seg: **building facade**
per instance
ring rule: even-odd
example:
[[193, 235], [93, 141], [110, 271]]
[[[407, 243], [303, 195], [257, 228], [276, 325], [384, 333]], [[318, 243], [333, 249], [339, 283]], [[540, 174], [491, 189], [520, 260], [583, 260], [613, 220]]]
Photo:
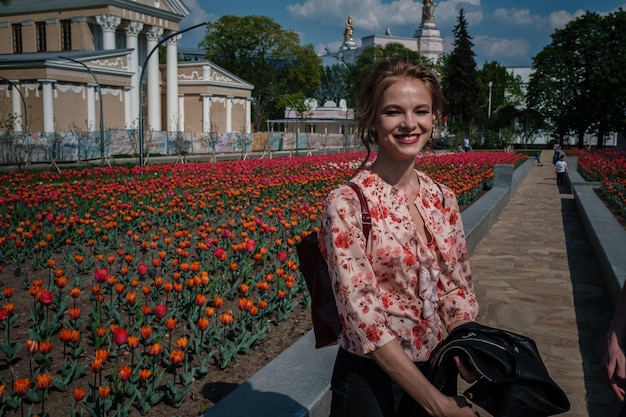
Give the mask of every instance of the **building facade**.
[[[114, 131], [117, 136], [138, 127], [140, 120], [146, 131], [167, 138], [175, 133], [188, 132], [191, 137], [218, 133], [226, 136], [251, 134], [251, 94], [254, 86], [208, 61], [179, 62], [178, 43], [186, 30], [180, 30], [179, 23], [191, 12], [181, 0], [18, 0], [0, 8], [0, 119], [13, 121], [7, 128], [17, 132], [28, 132], [31, 140], [46, 139], [54, 134], [56, 138], [78, 132]], [[159, 46], [164, 50], [165, 64], [159, 64]], [[204, 30], [199, 24], [196, 30]]]

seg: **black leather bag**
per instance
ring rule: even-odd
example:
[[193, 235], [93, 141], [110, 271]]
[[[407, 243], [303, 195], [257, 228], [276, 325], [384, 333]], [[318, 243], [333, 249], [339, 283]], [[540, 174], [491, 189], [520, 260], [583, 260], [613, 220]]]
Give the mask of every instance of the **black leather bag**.
[[[336, 344], [341, 327], [331, 282], [328, 272], [328, 267], [318, 247], [318, 234], [313, 232], [296, 244], [296, 249], [299, 260], [299, 268], [305, 279], [308, 290], [311, 296], [311, 312], [316, 348], [323, 347]], [[365, 199], [359, 186], [349, 181], [348, 185], [357, 193], [361, 206], [362, 221], [364, 234], [367, 240], [371, 226], [369, 211]]]
[[468, 399], [493, 415], [499, 417], [542, 417], [555, 415], [568, 411], [570, 406], [567, 396], [550, 376], [541, 358], [534, 341], [528, 337], [504, 330], [473, 323], [469, 323], [458, 327], [433, 351], [430, 358], [428, 376], [433, 385], [446, 395], [457, 395], [457, 369], [452, 357], [459, 356], [471, 362], [483, 376], [463, 393]]

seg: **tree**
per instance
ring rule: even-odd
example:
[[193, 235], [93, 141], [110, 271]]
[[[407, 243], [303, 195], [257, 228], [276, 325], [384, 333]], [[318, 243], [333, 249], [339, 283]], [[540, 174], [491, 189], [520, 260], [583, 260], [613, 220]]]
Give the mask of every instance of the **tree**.
[[524, 94], [522, 90], [522, 81], [520, 77], [514, 75], [496, 61], [484, 62], [484, 66], [477, 73], [478, 83], [480, 87], [480, 96], [477, 107], [475, 123], [485, 137], [487, 146], [501, 147], [502, 143], [496, 139], [502, 136], [497, 133], [506, 128], [519, 133], [521, 125], [525, 125], [525, 116], [521, 113], [526, 107]]
[[467, 23], [463, 9], [461, 9], [458, 16], [457, 23], [453, 30], [455, 40], [453, 42], [454, 49], [444, 61], [445, 65], [442, 81], [443, 92], [446, 99], [445, 113], [450, 116], [452, 124], [458, 124], [460, 128], [470, 130], [475, 121], [477, 114], [477, 103], [480, 103], [480, 88], [477, 77], [477, 69], [475, 59], [475, 54], [472, 49], [473, 43], [467, 29]]
[[[343, 63], [336, 63], [325, 67], [324, 66], [321, 78], [321, 83], [316, 94], [317, 101], [322, 103], [331, 100], [338, 104], [342, 98], [348, 100], [347, 74], [349, 69], [349, 64]], [[350, 101], [349, 106], [353, 105]]]
[[270, 18], [263, 16], [251, 16], [241, 17], [226, 15], [207, 25], [207, 35], [199, 45], [206, 49], [206, 57], [210, 60], [254, 85], [253, 99], [253, 122], [255, 127], [264, 126], [266, 118], [280, 114], [275, 98], [287, 94], [301, 92], [307, 97], [313, 97], [320, 83], [322, 64], [312, 45], [300, 45], [300, 38], [296, 32], [284, 29]]
[[623, 130], [626, 125], [626, 88], [623, 82], [626, 72], [626, 12], [620, 10], [604, 17], [596, 13], [587, 13], [552, 34], [552, 42], [541, 51], [533, 60], [534, 73], [531, 78], [529, 89], [529, 100], [534, 108], [541, 112], [552, 124], [554, 134], [562, 144], [564, 136], [572, 132], [577, 135], [577, 147], [583, 147], [584, 134], [588, 133], [597, 134], [597, 146], [602, 146], [607, 132]]

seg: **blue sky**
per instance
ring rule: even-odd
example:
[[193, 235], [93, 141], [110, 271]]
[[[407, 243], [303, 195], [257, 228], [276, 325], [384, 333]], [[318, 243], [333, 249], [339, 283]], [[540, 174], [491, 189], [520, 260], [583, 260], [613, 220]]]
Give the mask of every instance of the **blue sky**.
[[[459, 9], [464, 8], [469, 26], [468, 30], [473, 39], [477, 63], [479, 67], [486, 61], [497, 61], [506, 66], [530, 66], [534, 55], [551, 42], [550, 33], [588, 11], [604, 14], [617, 10], [620, 6], [626, 9], [626, 0], [440, 0], [436, 1], [435, 21], [444, 39], [444, 50], [449, 53], [453, 37], [452, 30], [456, 23]], [[326, 46], [332, 51], [337, 50], [343, 41], [343, 32], [347, 16], [352, 15], [354, 27], [354, 38], [359, 46], [362, 37], [384, 33], [388, 27], [393, 35], [403, 37], [412, 37], [421, 20], [422, 0], [225, 0], [182, 0], [191, 11], [191, 15], [181, 22], [181, 29], [206, 21], [213, 21], [224, 15], [264, 15], [270, 17], [284, 28], [299, 32], [302, 43], [312, 43], [321, 54]], [[199, 28], [183, 35], [180, 45], [184, 47], [196, 47], [204, 32]]]

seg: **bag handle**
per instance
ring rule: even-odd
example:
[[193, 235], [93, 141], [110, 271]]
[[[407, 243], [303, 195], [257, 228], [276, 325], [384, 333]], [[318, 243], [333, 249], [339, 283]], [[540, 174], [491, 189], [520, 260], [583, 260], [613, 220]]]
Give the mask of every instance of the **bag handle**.
[[360, 187], [356, 184], [352, 182], [348, 182], [347, 185], [351, 187], [355, 192], [358, 196], [361, 208], [361, 214], [362, 220], [363, 230], [366, 240], [369, 236], [371, 228], [371, 218], [366, 200]]

